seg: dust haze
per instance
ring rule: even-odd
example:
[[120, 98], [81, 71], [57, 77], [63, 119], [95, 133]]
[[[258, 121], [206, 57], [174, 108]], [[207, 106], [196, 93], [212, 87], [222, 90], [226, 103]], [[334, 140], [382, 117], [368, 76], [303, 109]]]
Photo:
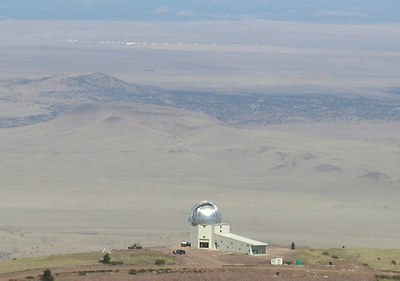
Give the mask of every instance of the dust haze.
[[[1, 20], [0, 75], [0, 154], [2, 166], [0, 173], [0, 233], [3, 239], [1, 257], [7, 258], [123, 247], [136, 242], [146, 245], [171, 245], [189, 237], [188, 211], [195, 203], [205, 199], [213, 201], [223, 211], [223, 220], [230, 223], [236, 233], [270, 243], [286, 245], [292, 241], [301, 246], [398, 248], [400, 177], [398, 172], [400, 152], [399, 76], [400, 54], [399, 28], [392, 25], [351, 26], [263, 22], [130, 23], [118, 22], [26, 22]], [[307, 102], [298, 111], [298, 96], [308, 98]], [[236, 108], [250, 108], [239, 112]]]
[[[392, 87], [398, 87], [398, 73], [400, 62], [400, 27], [396, 24], [358, 25], [329, 25], [267, 21], [175, 22], [94, 22], [77, 21], [73, 22], [57, 21], [18, 21], [9, 20], [1, 22], [0, 38], [2, 43], [0, 72], [3, 77], [42, 77], [46, 75], [101, 72], [132, 82], [174, 89], [213, 89], [236, 90], [240, 92], [258, 91], [264, 94], [273, 92], [286, 93], [321, 93], [382, 94]], [[125, 43], [137, 43], [131, 45]]]

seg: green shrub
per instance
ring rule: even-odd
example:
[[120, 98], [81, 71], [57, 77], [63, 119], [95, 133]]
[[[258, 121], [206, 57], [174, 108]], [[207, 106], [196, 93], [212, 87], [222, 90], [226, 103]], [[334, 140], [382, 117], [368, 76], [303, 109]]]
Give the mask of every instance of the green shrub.
[[109, 254], [108, 253], [104, 255], [102, 261], [100, 261], [104, 264], [109, 264], [111, 262], [111, 258]]
[[165, 259], [156, 259], [155, 264], [158, 265], [165, 265], [166, 262]]
[[46, 269], [43, 273], [42, 277], [41, 278], [42, 281], [54, 281], [54, 278], [51, 271], [48, 269]]
[[142, 247], [140, 243], [134, 243], [136, 244], [132, 244], [132, 245], [127, 248], [129, 249], [142, 249]]
[[138, 273], [135, 269], [131, 269], [129, 272], [130, 275], [136, 275]]

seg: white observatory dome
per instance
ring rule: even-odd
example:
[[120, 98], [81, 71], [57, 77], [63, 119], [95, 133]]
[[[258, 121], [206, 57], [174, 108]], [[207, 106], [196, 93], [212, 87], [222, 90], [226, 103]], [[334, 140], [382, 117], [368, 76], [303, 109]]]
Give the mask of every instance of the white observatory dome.
[[206, 201], [202, 201], [197, 204], [191, 209], [188, 220], [193, 226], [200, 225], [207, 225], [221, 223], [222, 219], [222, 217], [221, 213], [217, 207], [217, 206], [212, 203], [213, 202]]

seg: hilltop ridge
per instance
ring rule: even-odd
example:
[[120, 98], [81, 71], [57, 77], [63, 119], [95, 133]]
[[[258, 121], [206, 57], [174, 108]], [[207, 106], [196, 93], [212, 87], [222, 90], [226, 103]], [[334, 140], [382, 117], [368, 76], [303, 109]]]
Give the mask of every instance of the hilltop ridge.
[[[133, 84], [102, 73], [85, 73], [87, 74], [59, 75], [30, 80], [26, 79], [11, 79], [0, 81], [0, 107], [8, 107], [7, 113], [0, 114], [0, 127], [17, 127], [50, 120], [83, 104], [106, 103], [136, 103], [170, 107], [204, 113], [224, 123], [234, 126], [260, 126], [274, 124], [314, 122], [331, 122], [347, 120], [364, 121], [400, 121], [400, 101], [398, 97], [371, 98], [354, 95], [310, 94], [290, 94], [278, 93], [274, 94], [246, 93], [206, 92], [178, 90], [166, 90], [152, 86]], [[24, 112], [24, 107], [29, 109]]]

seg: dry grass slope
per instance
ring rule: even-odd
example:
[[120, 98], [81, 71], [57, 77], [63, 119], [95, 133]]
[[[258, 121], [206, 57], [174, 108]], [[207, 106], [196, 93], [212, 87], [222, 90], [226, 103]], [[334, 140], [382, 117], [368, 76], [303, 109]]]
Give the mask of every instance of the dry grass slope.
[[334, 263], [341, 262], [348, 262], [372, 268], [378, 270], [400, 271], [400, 249], [350, 249], [344, 248], [346, 249], [311, 249], [301, 250], [297, 252], [295, 258], [304, 260], [305, 264], [313, 264], [328, 265], [330, 261]]
[[[4, 261], [0, 262], [0, 274], [5, 273], [25, 271], [34, 269], [51, 268], [64, 268], [68, 267], [73, 268], [84, 266], [96, 266], [100, 265], [99, 261], [103, 259], [104, 254], [100, 252], [92, 252], [90, 253], [82, 253], [62, 255], [57, 255], [42, 257], [30, 258]], [[146, 267], [155, 265], [157, 260], [163, 260], [165, 265], [169, 265], [174, 263], [175, 259], [170, 255], [159, 252], [140, 250], [131, 251], [117, 250], [110, 253], [111, 261], [121, 262], [127, 265], [143, 266]]]
[[[101, 257], [102, 253], [86, 253], [70, 255], [62, 255], [12, 261], [0, 263], [0, 280], [39, 280], [41, 274], [45, 268], [50, 268], [57, 281], [70, 280], [111, 280], [214, 280], [277, 280], [323, 280], [327, 279], [337, 281], [361, 280], [365, 281], [390, 280], [399, 280], [400, 277], [398, 267], [387, 268], [384, 264], [388, 261], [399, 257], [400, 250], [352, 249], [302, 249], [293, 251], [286, 248], [273, 247], [271, 251], [272, 255], [280, 255], [286, 261], [297, 259], [303, 259], [303, 266], [270, 266], [268, 257], [251, 257], [243, 255], [234, 255], [187, 248], [187, 256], [175, 257], [167, 253], [171, 250], [167, 248], [156, 250], [147, 249], [138, 251], [114, 251], [111, 255], [113, 260], [125, 263], [114, 265], [100, 265], [97, 260]], [[327, 266], [330, 260], [334, 261], [332, 266]], [[163, 260], [161, 264], [156, 261]], [[381, 264], [376, 263], [377, 259]], [[367, 261], [371, 265], [366, 265]]]

